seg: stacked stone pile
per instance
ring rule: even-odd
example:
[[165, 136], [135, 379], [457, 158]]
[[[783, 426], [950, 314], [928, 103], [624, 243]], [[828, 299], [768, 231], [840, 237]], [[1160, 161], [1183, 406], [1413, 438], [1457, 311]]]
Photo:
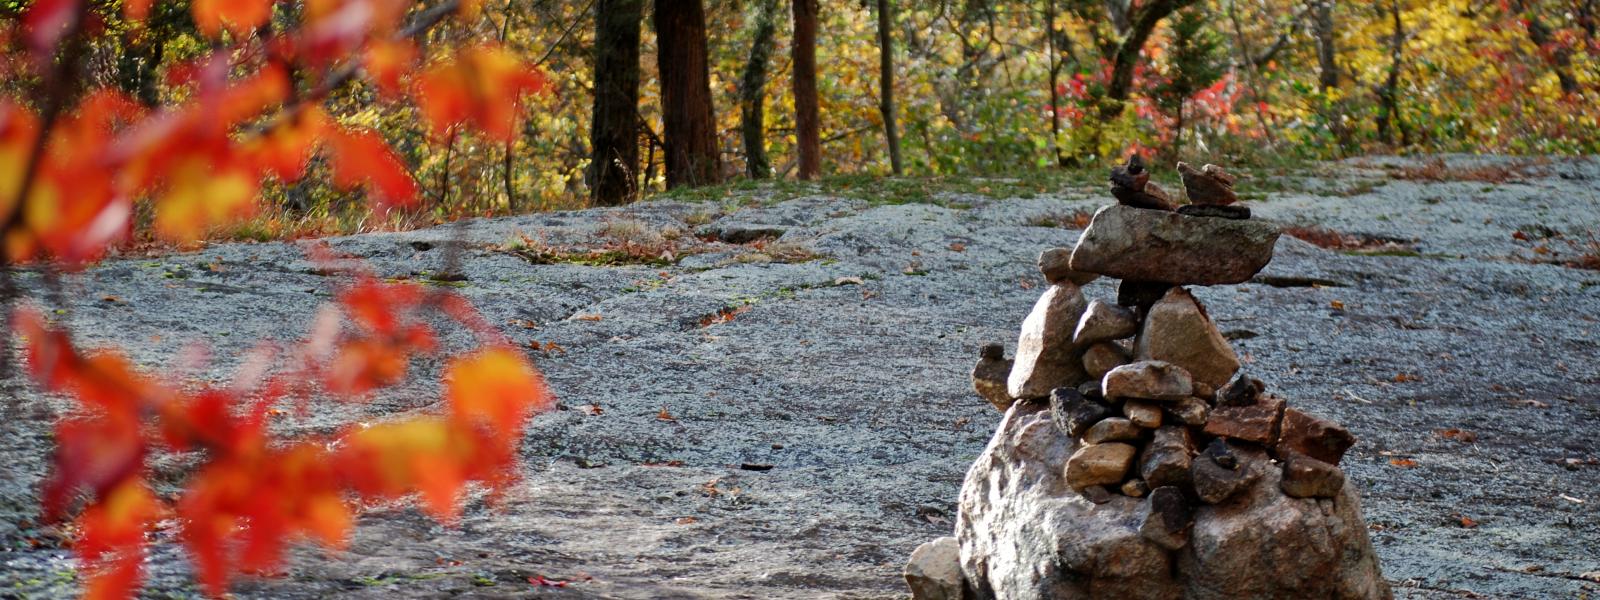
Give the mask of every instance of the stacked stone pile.
[[[1356, 438], [1336, 422], [1293, 408], [1240, 369], [1240, 362], [1201, 304], [1184, 286], [1237, 284], [1248, 280], [1269, 263], [1280, 230], [1237, 204], [1233, 178], [1216, 166], [1177, 165], [1190, 204], [1176, 205], [1136, 157], [1111, 171], [1112, 193], [1119, 203], [1100, 209], [1073, 249], [1046, 249], [1038, 264], [1050, 284], [1022, 323], [1014, 358], [1006, 360], [1002, 344], [985, 345], [972, 375], [976, 392], [1006, 414], [992, 442], [966, 476], [955, 536], [931, 542], [916, 552], [906, 574], [916, 599], [1043, 598], [1390, 598], [1360, 516], [1358, 500], [1338, 465]], [[1100, 276], [1119, 278], [1115, 301], [1086, 298], [1081, 287]]]

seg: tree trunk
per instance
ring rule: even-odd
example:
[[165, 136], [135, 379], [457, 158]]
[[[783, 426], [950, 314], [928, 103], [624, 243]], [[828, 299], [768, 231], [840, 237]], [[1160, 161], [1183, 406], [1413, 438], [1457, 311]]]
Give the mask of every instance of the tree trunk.
[[1336, 61], [1336, 25], [1333, 12], [1334, 0], [1312, 0], [1316, 2], [1313, 20], [1313, 30], [1317, 45], [1317, 55], [1319, 67], [1319, 83], [1323, 90], [1333, 89], [1339, 87], [1339, 73]]
[[1391, 62], [1385, 82], [1379, 90], [1380, 110], [1376, 122], [1379, 137], [1386, 143], [1394, 146], [1393, 129], [1399, 129], [1401, 145], [1409, 145], [1409, 134], [1401, 119], [1398, 102], [1398, 86], [1404, 42], [1404, 29], [1398, 0], [1390, 0], [1389, 11], [1392, 18], [1393, 30], [1390, 48]]
[[[1524, 0], [1512, 0], [1509, 5], [1511, 10], [1518, 14], [1526, 25], [1529, 39], [1540, 50], [1553, 44], [1553, 33], [1537, 14], [1531, 11]], [[1558, 45], [1550, 53], [1548, 61], [1557, 78], [1563, 95], [1571, 95], [1579, 92], [1579, 85], [1572, 73], [1572, 49]]]
[[1150, 35], [1161, 20], [1177, 10], [1195, 3], [1198, 0], [1151, 0], [1148, 4], [1139, 10], [1126, 36], [1118, 46], [1113, 59], [1113, 68], [1111, 80], [1107, 87], [1106, 97], [1116, 103], [1116, 113], [1107, 115], [1104, 108], [1101, 113], [1102, 118], [1112, 118], [1120, 114], [1120, 104], [1128, 99], [1130, 93], [1134, 68]]
[[1051, 138], [1048, 146], [1052, 153], [1058, 166], [1065, 166], [1059, 149], [1060, 127], [1059, 111], [1060, 105], [1059, 80], [1060, 64], [1056, 56], [1055, 43], [1056, 5], [1055, 0], [1046, 0], [1046, 24], [1045, 31], [1048, 71], [1048, 82], [1050, 98], [1050, 126]]
[[653, 16], [658, 45], [658, 68], [661, 84], [667, 188], [716, 184], [720, 179], [720, 165], [710, 87], [705, 18], [702, 0], [655, 0]]
[[766, 152], [764, 138], [765, 131], [764, 104], [768, 65], [773, 48], [776, 31], [775, 15], [779, 0], [761, 0], [749, 57], [740, 77], [741, 131], [745, 154], [747, 175], [753, 179], [763, 179], [771, 176], [771, 164]]
[[796, 114], [796, 130], [798, 150], [798, 178], [802, 180], [812, 179], [820, 173], [821, 157], [819, 104], [817, 91], [815, 50], [818, 12], [817, 0], [793, 0], [794, 37], [792, 47], [793, 91]]
[[592, 202], [599, 205], [618, 205], [629, 201], [635, 194], [634, 177], [638, 168], [639, 137], [638, 101], [640, 74], [639, 59], [644, 0], [598, 0], [596, 8], [596, 24], [594, 82], [594, 99], [591, 133], [591, 164], [587, 173]]
[[880, 107], [893, 175], [903, 175], [903, 170], [894, 99], [894, 77], [892, 23], [893, 17], [891, 0], [877, 0], [878, 18], [878, 39], [880, 46]]

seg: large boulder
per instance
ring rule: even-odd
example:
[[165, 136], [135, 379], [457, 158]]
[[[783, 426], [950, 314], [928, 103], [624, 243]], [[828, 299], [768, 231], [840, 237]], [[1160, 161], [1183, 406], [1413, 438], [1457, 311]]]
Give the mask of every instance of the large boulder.
[[[1248, 473], [1248, 485], [1216, 504], [1195, 504], [1188, 529], [1180, 497], [1167, 493], [1169, 505], [1154, 511], [1149, 499], [1113, 494], [1099, 505], [1070, 488], [1062, 465], [1078, 450], [1074, 441], [1053, 424], [1043, 402], [1016, 402], [1006, 414], [988, 447], [966, 474], [956, 526], [965, 599], [1043, 600], [1150, 598], [1190, 600], [1300, 598], [1365, 600], [1391, 598], [1361, 518], [1358, 498], [1347, 482], [1334, 498], [1293, 498], [1281, 492], [1282, 470], [1259, 451], [1240, 454], [1234, 468]], [[1163, 515], [1161, 524], [1151, 524], [1153, 514]]]
[[1099, 210], [1078, 241], [1070, 260], [1070, 269], [1134, 281], [1162, 282], [1180, 285], [1211, 285], [1244, 283], [1261, 270], [1271, 259], [1280, 231], [1275, 225], [1257, 220], [1222, 219], [1184, 215], [1169, 211], [1144, 209], [1112, 204]]

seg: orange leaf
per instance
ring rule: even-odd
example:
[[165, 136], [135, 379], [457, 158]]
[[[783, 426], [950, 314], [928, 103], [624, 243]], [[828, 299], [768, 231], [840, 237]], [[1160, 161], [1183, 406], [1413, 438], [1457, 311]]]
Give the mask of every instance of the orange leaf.
[[255, 29], [269, 21], [274, 0], [192, 0], [191, 10], [197, 28], [208, 37], [218, 37], [223, 30], [227, 30], [237, 37], [246, 37]]
[[529, 413], [548, 409], [552, 399], [542, 377], [521, 353], [507, 346], [482, 350], [452, 361], [446, 371], [446, 398], [452, 419], [458, 423], [468, 424], [486, 420], [502, 438], [517, 435]]
[[369, 196], [380, 210], [395, 206], [410, 206], [417, 200], [418, 186], [406, 166], [379, 134], [371, 130], [361, 129], [328, 128], [326, 137], [331, 151], [332, 177], [334, 185], [343, 189], [350, 189], [363, 185], [369, 185]]
[[183, 242], [199, 239], [206, 230], [218, 225], [247, 217], [254, 212], [256, 198], [259, 190], [257, 181], [246, 169], [224, 162], [217, 164], [196, 156], [187, 158], [178, 163], [168, 175], [166, 191], [157, 199], [156, 232], [168, 240]]
[[1415, 461], [1410, 459], [1396, 458], [1389, 461], [1391, 465], [1402, 468], [1412, 468], [1418, 465]]
[[485, 45], [464, 50], [451, 59], [433, 65], [419, 77], [415, 92], [417, 103], [434, 136], [443, 140], [460, 125], [471, 124], [491, 138], [502, 142], [514, 139], [521, 95], [543, 92], [546, 86], [545, 77], [539, 70], [525, 64], [514, 52], [495, 45]]
[[402, 78], [410, 74], [417, 60], [417, 47], [409, 41], [373, 41], [366, 50], [364, 60], [366, 72], [384, 98], [393, 99], [400, 97], [403, 92]]

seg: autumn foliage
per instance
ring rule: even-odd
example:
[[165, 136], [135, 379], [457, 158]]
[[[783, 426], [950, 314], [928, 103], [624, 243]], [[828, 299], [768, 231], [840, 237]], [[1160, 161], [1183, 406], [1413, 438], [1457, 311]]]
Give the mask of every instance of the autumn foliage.
[[[464, 487], [477, 481], [496, 491], [513, 479], [518, 445], [527, 420], [554, 402], [539, 373], [459, 296], [411, 284], [383, 282], [351, 269], [352, 276], [301, 343], [288, 347], [262, 344], [229, 385], [167, 379], [142, 372], [115, 349], [84, 350], [38, 308], [15, 309], [10, 330], [24, 342], [27, 371], [45, 390], [73, 397], [77, 406], [57, 425], [54, 472], [40, 493], [47, 519], [74, 517], [88, 598], [125, 598], [138, 589], [147, 534], [161, 521], [172, 519], [207, 592], [220, 596], [236, 574], [272, 572], [288, 545], [304, 538], [337, 549], [344, 541], [362, 503], [417, 495], [424, 510], [443, 522], [453, 521]], [[306, 0], [292, 13], [275, 0], [195, 0], [189, 4], [193, 26], [213, 44], [208, 56], [166, 71], [167, 83], [183, 91], [181, 101], [153, 108], [112, 89], [80, 89], [76, 70], [86, 41], [105, 34], [107, 19], [119, 18], [136, 32], [155, 8], [150, 0], [127, 0], [115, 16], [83, 0], [37, 0], [4, 35], [25, 45], [23, 56], [7, 56], [6, 72], [38, 81], [33, 93], [0, 101], [0, 266], [39, 262], [50, 268], [82, 266], [129, 239], [137, 214], [147, 213], [156, 234], [175, 243], [197, 240], [213, 228], [254, 214], [264, 185], [299, 180], [321, 161], [335, 188], [364, 194], [375, 213], [407, 209], [418, 200], [418, 186], [404, 160], [377, 130], [343, 122], [324, 102], [333, 91], [363, 76], [392, 101], [414, 101], [431, 130], [442, 135], [467, 127], [498, 139], [515, 130], [523, 96], [544, 90], [543, 76], [515, 55], [490, 44], [421, 53], [410, 39], [450, 14], [476, 15], [476, 2], [448, 1], [428, 8], [403, 0]], [[479, 348], [448, 359], [437, 414], [350, 428], [310, 439], [284, 439], [274, 433], [273, 420], [325, 397], [355, 402], [406, 380], [413, 357], [440, 353], [438, 322], [463, 327], [475, 334]], [[194, 456], [198, 464], [175, 499], [158, 496], [147, 477], [147, 461], [157, 452]]]

